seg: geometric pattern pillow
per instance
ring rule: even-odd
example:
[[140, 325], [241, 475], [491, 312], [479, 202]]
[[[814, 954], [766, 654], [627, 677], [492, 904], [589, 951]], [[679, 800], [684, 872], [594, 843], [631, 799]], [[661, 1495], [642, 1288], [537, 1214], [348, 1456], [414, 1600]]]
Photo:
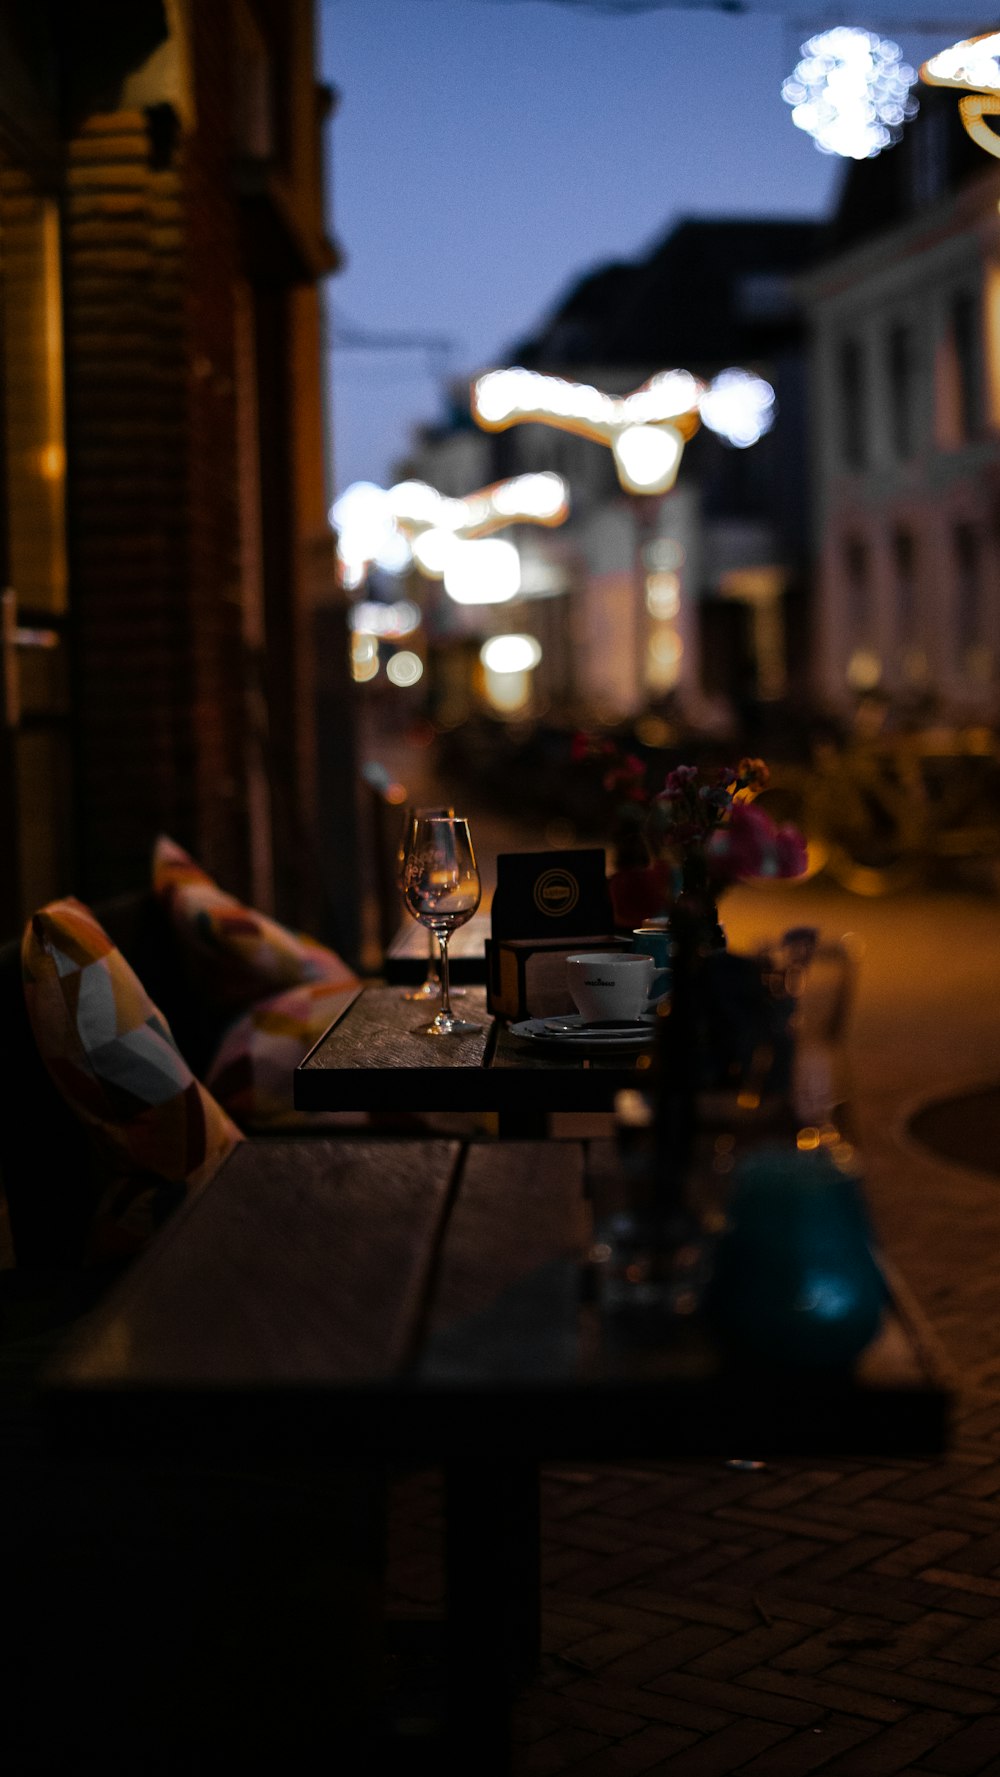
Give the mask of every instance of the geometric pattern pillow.
[[22, 942], [22, 968], [28, 1014], [39, 1052], [58, 1090], [89, 1128], [114, 1177], [98, 1211], [89, 1256], [93, 1258], [124, 1257], [138, 1250], [175, 1205], [207, 1183], [243, 1136], [234, 1123], [194, 1076], [175, 1045], [169, 1028], [128, 963], [89, 910], [73, 898], [50, 903], [29, 920]]
[[233, 1011], [243, 1010], [284, 989], [314, 982], [332, 983], [343, 989], [357, 985], [357, 978], [333, 950], [248, 907], [226, 892], [175, 842], [163, 836], [156, 841], [153, 859], [153, 888], [165, 906], [198, 985], [215, 1006]]
[[205, 1082], [213, 1095], [244, 1129], [291, 1127], [318, 1129], [323, 1120], [314, 1113], [297, 1111], [293, 1104], [293, 1070], [340, 1012], [345, 998], [352, 990], [352, 983], [315, 982], [292, 988], [260, 1001], [229, 1028], [205, 1074]]

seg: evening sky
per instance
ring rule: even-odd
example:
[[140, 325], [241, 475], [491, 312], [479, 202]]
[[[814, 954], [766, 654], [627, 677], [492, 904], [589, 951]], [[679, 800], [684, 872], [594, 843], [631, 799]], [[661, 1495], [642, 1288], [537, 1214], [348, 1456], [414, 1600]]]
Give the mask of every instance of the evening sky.
[[[345, 269], [330, 282], [335, 482], [339, 489], [360, 476], [386, 482], [416, 423], [439, 416], [446, 380], [504, 361], [505, 349], [531, 330], [581, 274], [603, 262], [642, 253], [684, 216], [822, 216], [834, 202], [841, 167], [794, 127], [779, 90], [809, 33], [836, 23], [857, 23], [895, 37], [913, 65], [969, 30], [969, 0], [877, 0], [867, 8], [808, 5], [743, 14], [667, 9], [623, 16], [544, 0], [321, 0], [320, 72], [337, 88], [341, 101], [329, 132], [328, 192], [333, 232], [345, 253]], [[337, 331], [351, 335], [418, 336], [447, 342], [441, 349], [337, 346]], [[944, 27], [931, 35], [907, 27], [918, 18]]]

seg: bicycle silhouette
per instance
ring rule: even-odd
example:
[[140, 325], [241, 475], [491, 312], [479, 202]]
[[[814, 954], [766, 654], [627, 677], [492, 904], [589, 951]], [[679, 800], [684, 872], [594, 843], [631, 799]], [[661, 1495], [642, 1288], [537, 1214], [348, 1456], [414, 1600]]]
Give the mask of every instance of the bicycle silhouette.
[[919, 731], [854, 737], [841, 748], [828, 741], [816, 745], [810, 766], [778, 766], [758, 800], [777, 822], [792, 821], [807, 839], [810, 876], [825, 871], [853, 894], [879, 897], [935, 879], [945, 870], [975, 859], [1000, 864], [1000, 744], [990, 728], [941, 725]]

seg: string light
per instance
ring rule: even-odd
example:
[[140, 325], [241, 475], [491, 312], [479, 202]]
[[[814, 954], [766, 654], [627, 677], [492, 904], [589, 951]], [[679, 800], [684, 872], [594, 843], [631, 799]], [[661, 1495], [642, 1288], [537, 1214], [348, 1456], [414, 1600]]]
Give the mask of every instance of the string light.
[[526, 422], [542, 423], [609, 446], [612, 451], [620, 484], [630, 493], [663, 494], [675, 484], [685, 442], [704, 424], [739, 448], [756, 442], [774, 423], [774, 390], [751, 372], [733, 368], [720, 373], [708, 386], [681, 368], [660, 372], [628, 395], [612, 395], [591, 386], [516, 366], [487, 372], [471, 384], [471, 412], [479, 425], [493, 432]]
[[515, 523], [529, 523], [553, 528], [564, 522], [570, 510], [568, 485], [560, 475], [547, 472], [521, 474], [484, 487], [462, 498], [449, 498], [427, 483], [409, 479], [385, 490], [370, 482], [352, 483], [331, 507], [330, 518], [338, 532], [337, 551], [341, 583], [351, 590], [361, 587], [372, 562], [392, 575], [405, 572], [414, 560], [422, 572], [431, 577], [444, 577], [455, 539], [476, 540]]
[[421, 613], [419, 607], [411, 601], [405, 600], [389, 604], [367, 601], [360, 602], [351, 606], [349, 614], [349, 624], [352, 631], [385, 638], [401, 637], [413, 632], [421, 623]]
[[486, 430], [496, 431], [530, 421], [544, 423], [611, 447], [620, 483], [631, 493], [660, 493], [668, 491], [676, 479], [685, 441], [698, 429], [699, 419], [698, 403], [704, 385], [684, 370], [660, 372], [626, 396], [612, 395], [583, 384], [516, 366], [487, 372], [472, 383], [471, 408], [474, 419]]
[[919, 73], [925, 84], [962, 89], [966, 95], [959, 102], [960, 117], [968, 135], [990, 155], [1000, 158], [1000, 138], [984, 120], [988, 116], [1000, 116], [1000, 32], [990, 32], [956, 43], [925, 62]]
[[520, 563], [517, 549], [513, 544], [502, 539], [468, 540], [453, 538], [446, 560], [444, 575], [445, 592], [456, 602], [465, 606], [508, 602], [520, 591]]

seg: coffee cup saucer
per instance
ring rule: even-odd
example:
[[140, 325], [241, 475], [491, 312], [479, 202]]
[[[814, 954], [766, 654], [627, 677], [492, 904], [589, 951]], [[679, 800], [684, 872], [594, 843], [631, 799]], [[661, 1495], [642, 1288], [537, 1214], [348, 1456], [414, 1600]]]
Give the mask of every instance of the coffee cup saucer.
[[509, 1026], [514, 1035], [534, 1042], [580, 1046], [640, 1048], [649, 1045], [658, 1019], [656, 1012], [642, 1012], [637, 1017], [612, 1021], [589, 1021], [578, 1013], [522, 1020]]

